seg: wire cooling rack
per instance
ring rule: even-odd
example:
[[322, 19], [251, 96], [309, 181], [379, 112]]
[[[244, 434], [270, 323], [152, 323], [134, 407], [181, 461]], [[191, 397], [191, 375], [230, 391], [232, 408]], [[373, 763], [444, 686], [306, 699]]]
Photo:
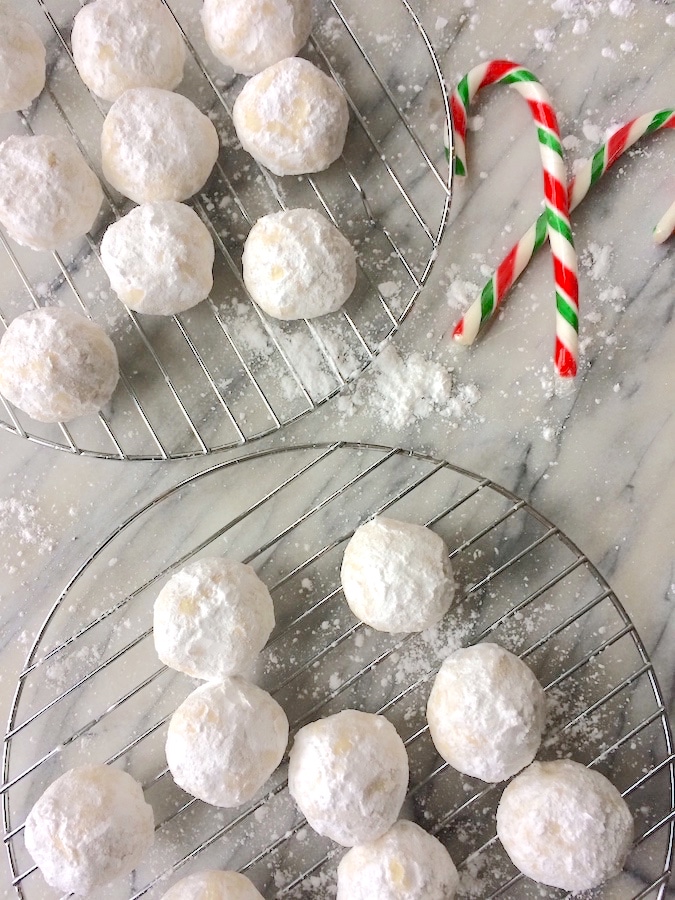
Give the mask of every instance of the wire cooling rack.
[[[102, 413], [67, 424], [42, 426], [0, 400], [0, 426], [19, 435], [72, 452], [105, 457], [161, 459], [202, 455], [268, 434], [314, 409], [361, 373], [400, 324], [429, 276], [447, 219], [451, 176], [443, 152], [443, 132], [450, 120], [448, 100], [438, 63], [422, 26], [406, 0], [315, 0], [315, 26], [303, 55], [334, 76], [348, 99], [352, 119], [344, 152], [327, 172], [304, 178], [278, 178], [256, 165], [237, 143], [230, 112], [244, 81], [217, 63], [205, 44], [199, 17], [200, 0], [167, 1], [183, 33], [189, 51], [185, 77], [179, 89], [211, 117], [219, 133], [222, 152], [206, 189], [190, 201], [212, 234], [216, 248], [215, 283], [210, 298], [184, 314], [169, 318], [144, 316], [128, 311], [112, 292], [99, 260], [100, 240], [107, 226], [133, 206], [102, 180], [99, 143], [101, 125], [107, 108], [86, 89], [75, 70], [70, 49], [70, 28], [80, 0], [15, 0], [22, 16], [30, 19], [48, 44], [48, 86], [30, 111], [7, 123], [15, 133], [47, 133], [71, 136], [101, 179], [106, 197], [102, 213], [89, 236], [57, 253], [39, 253], [17, 246], [0, 229], [1, 325], [30, 308], [55, 303], [86, 312], [110, 333], [120, 356], [122, 378], [111, 403]], [[310, 321], [283, 323], [267, 318], [247, 297], [240, 274], [243, 243], [253, 222], [262, 214], [298, 206], [314, 208], [330, 217], [357, 249], [360, 269], [356, 290], [341, 313]], [[372, 22], [382, 22], [379, 33], [372, 32]]]
[[[350, 706], [386, 715], [400, 731], [410, 757], [411, 783], [402, 813], [438, 836], [450, 850], [462, 877], [460, 897], [540, 898], [565, 896], [523, 879], [506, 858], [495, 835], [495, 810], [501, 788], [458, 775], [436, 755], [425, 725], [425, 705], [432, 676], [452, 648], [483, 640], [496, 641], [524, 657], [545, 687], [549, 701], [547, 726], [539, 758], [570, 756], [607, 774], [626, 798], [636, 821], [636, 842], [623, 873], [592, 894], [596, 898], [662, 898], [666, 893], [673, 845], [674, 759], [671, 733], [653, 668], [633, 625], [606, 581], [569, 539], [528, 504], [492, 482], [444, 462], [400, 450], [338, 443], [258, 453], [213, 466], [177, 485], [125, 521], [80, 568], [61, 593], [38, 634], [18, 683], [4, 742], [2, 795], [4, 839], [17, 896], [31, 900], [51, 896], [23, 847], [23, 822], [36, 797], [65, 769], [87, 762], [105, 762], [124, 768], [142, 782], [157, 819], [155, 847], [133, 877], [97, 893], [97, 899], [160, 897], [172, 882], [198, 868], [236, 868], [248, 874], [266, 898], [327, 898], [333, 896], [336, 865], [342, 850], [311, 831], [287, 794], [285, 760], [254, 801], [232, 811], [213, 808], [179, 790], [167, 772], [163, 748], [169, 716], [195, 683], [159, 664], [152, 642], [152, 603], [170, 574], [196, 556], [220, 554], [250, 562], [272, 591], [278, 624], [260, 658], [256, 679], [286, 708], [292, 732], [308, 721]], [[357, 526], [374, 513], [383, 513], [429, 525], [447, 541], [459, 587], [459, 598], [440, 626], [420, 635], [393, 636], [374, 632], [353, 619], [339, 588], [339, 568], [345, 544]]]

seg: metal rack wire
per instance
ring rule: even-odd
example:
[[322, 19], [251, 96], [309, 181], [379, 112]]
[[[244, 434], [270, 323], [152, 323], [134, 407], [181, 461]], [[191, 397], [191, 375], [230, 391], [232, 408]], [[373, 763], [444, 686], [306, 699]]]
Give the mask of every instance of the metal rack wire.
[[[443, 154], [442, 134], [449, 122], [448, 99], [439, 66], [422, 26], [406, 0], [374, 0], [365, 18], [360, 0], [317, 0], [313, 34], [303, 54], [335, 77], [345, 93], [351, 110], [351, 124], [343, 155], [327, 172], [304, 178], [277, 178], [258, 166], [239, 147], [231, 120], [231, 108], [243, 82], [216, 63], [204, 43], [196, 0], [167, 3], [183, 34], [189, 51], [185, 77], [179, 89], [212, 118], [221, 138], [221, 154], [211, 179], [191, 203], [210, 230], [216, 247], [215, 284], [210, 298], [189, 312], [170, 318], [140, 316], [126, 309], [113, 294], [99, 260], [99, 242], [107, 225], [129, 210], [131, 204], [102, 181], [106, 197], [102, 214], [89, 235], [58, 253], [40, 255], [12, 243], [0, 229], [3, 287], [0, 321], [4, 326], [26, 309], [51, 303], [69, 305], [99, 321], [111, 335], [119, 353], [123, 378], [111, 404], [97, 417], [87, 417], [67, 425], [41, 426], [1, 400], [0, 426], [23, 437], [75, 453], [124, 459], [192, 457], [239, 445], [276, 430], [317, 407], [363, 371], [404, 319], [431, 271], [449, 211], [451, 175]], [[282, 323], [269, 319], [248, 299], [241, 277], [241, 251], [246, 234], [259, 215], [298, 205], [320, 210], [338, 226], [358, 250], [360, 269], [356, 291], [342, 312], [318, 320]], [[18, 133], [53, 133], [72, 137], [101, 179], [99, 136], [106, 107], [83, 87], [70, 52], [70, 26], [80, 4], [74, 0], [33, 0], [20, 8], [46, 38], [50, 73], [45, 91], [27, 114], [19, 114], [13, 126]], [[367, 24], [380, 4], [383, 35], [373, 35]]]
[[[502, 788], [460, 776], [438, 757], [426, 731], [425, 706], [430, 680], [446, 654], [459, 645], [494, 640], [525, 658], [546, 689], [550, 703], [547, 726], [539, 758], [569, 756], [606, 773], [622, 792], [636, 819], [636, 842], [623, 874], [593, 893], [593, 898], [664, 898], [672, 860], [675, 807], [675, 754], [662, 696], [645, 649], [611, 588], [575, 544], [527, 503], [485, 478], [423, 455], [373, 446], [338, 443], [254, 453], [193, 475], [127, 519], [76, 572], [53, 606], [35, 640], [17, 686], [4, 743], [2, 801], [5, 845], [18, 897], [45, 898], [45, 887], [24, 848], [21, 830], [30, 806], [53, 779], [73, 765], [103, 761], [126, 769], [143, 783], [157, 822], [154, 850], [133, 877], [97, 894], [100, 899], [159, 897], [171, 883], [196, 868], [236, 868], [248, 874], [266, 897], [330, 898], [340, 849], [311, 832], [287, 793], [284, 762], [254, 801], [232, 811], [212, 808], [177, 789], [166, 768], [163, 748], [168, 718], [195, 683], [159, 664], [152, 645], [152, 603], [166, 577], [194, 556], [220, 554], [250, 562], [273, 592], [277, 622], [255, 677], [285, 707], [293, 732], [307, 721], [350, 706], [383, 713], [397, 726], [410, 757], [411, 782], [403, 813], [437, 835], [446, 844], [462, 874], [460, 897], [560, 898], [564, 893], [532, 884], [512, 867], [495, 836], [494, 811]], [[459, 588], [459, 599], [439, 627], [421, 635], [395, 636], [372, 632], [354, 619], [340, 593], [339, 568], [344, 545], [360, 522], [379, 511], [429, 525], [447, 540]], [[168, 539], [164, 523], [175, 523]]]

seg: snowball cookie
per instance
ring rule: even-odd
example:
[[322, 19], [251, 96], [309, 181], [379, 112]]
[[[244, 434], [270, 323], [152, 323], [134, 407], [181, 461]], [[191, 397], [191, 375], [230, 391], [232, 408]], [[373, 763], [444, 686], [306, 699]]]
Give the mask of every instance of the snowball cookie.
[[0, 222], [15, 241], [36, 250], [52, 250], [66, 242], [82, 236], [92, 227], [101, 206], [103, 194], [99, 180], [87, 164], [75, 144], [69, 140], [45, 135], [32, 136], [9, 136], [0, 146]]
[[272, 65], [248, 81], [237, 98], [233, 108], [233, 120], [238, 138], [245, 150], [276, 175], [296, 175], [321, 171], [329, 167], [341, 154], [346, 136], [349, 118], [346, 100], [335, 82], [312, 64], [304, 59], [292, 57]]
[[214, 125], [189, 99], [179, 94], [156, 88], [145, 87], [128, 90], [113, 104], [103, 123], [101, 139], [103, 175], [119, 192], [138, 203], [160, 200], [184, 201], [203, 187], [216, 161], [219, 150], [219, 139]]
[[546, 717], [546, 701], [543, 689], [528, 666], [508, 650], [491, 643], [481, 643], [474, 646], [457, 650], [444, 661], [434, 681], [427, 704], [427, 718], [431, 737], [438, 752], [452, 767], [464, 774], [490, 782], [497, 782], [508, 778], [532, 762], [540, 744]]
[[6, 14], [0, 13], [0, 113], [25, 109], [41, 92], [44, 87], [46, 78], [46, 54], [44, 45], [36, 32], [27, 22]]
[[376, 630], [388, 632], [419, 632], [436, 624], [448, 610], [454, 598], [455, 587], [447, 548], [443, 540], [428, 527], [379, 516], [358, 527], [345, 549], [341, 569], [341, 579], [345, 598], [354, 615]]
[[406, 793], [409, 776], [408, 756], [405, 747], [395, 728], [385, 717], [355, 710], [346, 710], [304, 726], [296, 734], [289, 760], [288, 788], [299, 808], [315, 831], [345, 846], [352, 846], [377, 839], [396, 821]]
[[207, 297], [213, 285], [214, 244], [208, 229], [193, 209], [175, 201], [167, 200], [149, 203], [136, 207], [106, 230], [100, 247], [101, 261], [114, 291], [126, 306], [138, 312], [157, 315], [172, 315], [189, 309]]
[[160, 900], [263, 900], [262, 896], [247, 877], [236, 872], [211, 870], [195, 873], [181, 880], [171, 887]]
[[166, 744], [167, 763], [176, 783], [190, 794], [214, 806], [235, 807], [251, 799], [278, 766], [283, 756], [288, 738], [288, 721], [280, 705], [265, 691], [235, 675], [203, 685], [190, 694], [174, 713], [170, 721]]
[[251, 566], [222, 558], [209, 557], [194, 561], [172, 576], [160, 592], [154, 604], [154, 642], [159, 657], [166, 665], [197, 678], [217, 680], [231, 674], [246, 674], [265, 645], [275, 623], [273, 604], [269, 591]]
[[182, 81], [185, 58], [185, 47], [179, 28], [166, 6], [159, 0], [96, 0], [82, 8], [74, 18], [71, 38], [73, 58], [80, 77], [95, 94], [108, 101], [114, 101], [127, 89], [147, 86], [172, 90]]
[[455, 895], [459, 881], [457, 870], [449, 854], [441, 842], [413, 822], [399, 820], [384, 835], [372, 842], [353, 848], [342, 858], [337, 871], [337, 900], [435, 900], [451, 900]]
[[633, 820], [627, 804], [613, 785], [600, 773], [571, 760], [558, 760], [550, 762], [535, 762], [514, 779], [505, 789], [497, 809], [497, 834], [513, 863], [528, 877], [538, 882], [575, 893], [593, 888], [621, 871], [633, 842]]
[[283, 59], [294, 56], [306, 42], [310, 34], [312, 15], [312, 0], [205, 0], [201, 13], [202, 22], [207, 43], [215, 56], [238, 73], [251, 76]]
[[49, 423], [67, 422], [82, 415], [98, 412], [112, 396], [119, 377], [118, 362], [115, 347], [101, 327], [84, 316], [61, 307], [48, 307], [27, 312], [14, 319], [0, 341], [0, 393], [15, 406], [38, 421]]
[[356, 255], [351, 245], [335, 226], [319, 213], [309, 209], [293, 209], [264, 216], [255, 223], [245, 242], [243, 256], [243, 276], [246, 287], [253, 300], [270, 316], [285, 320], [311, 318], [333, 312], [340, 308], [351, 294], [356, 284]]
[[31, 810], [26, 821], [24, 835], [26, 848], [49, 885], [61, 891], [92, 896], [93, 890], [121, 876], [127, 875], [141, 862], [154, 842], [154, 818], [151, 806], [145, 802], [141, 785], [128, 773], [106, 765], [92, 765], [71, 769], [50, 785]]

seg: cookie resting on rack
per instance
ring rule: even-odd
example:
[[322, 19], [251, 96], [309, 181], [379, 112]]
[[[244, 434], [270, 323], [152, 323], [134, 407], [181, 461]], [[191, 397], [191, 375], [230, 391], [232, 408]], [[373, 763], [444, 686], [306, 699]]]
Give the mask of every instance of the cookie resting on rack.
[[235, 675], [203, 685], [189, 695], [170, 718], [166, 743], [167, 763], [177, 785], [190, 794], [210, 804], [220, 807], [236, 807], [253, 798], [281, 762], [288, 739], [288, 721], [282, 708], [267, 692]]
[[338, 310], [353, 292], [357, 278], [356, 256], [351, 244], [329, 220], [314, 210], [299, 208], [266, 215], [256, 221], [245, 242], [243, 256], [243, 274], [245, 285], [252, 299], [269, 315], [277, 319], [288, 320], [321, 316]]
[[454, 599], [455, 587], [447, 548], [442, 538], [427, 527], [382, 516], [378, 516], [357, 528], [345, 549], [341, 569], [341, 580], [346, 601], [355, 616], [376, 630], [393, 633], [422, 631], [438, 623], [450, 607]]
[[98, 96], [109, 101], [114, 101], [127, 89], [146, 86], [172, 90], [182, 81], [186, 52], [181, 33], [169, 9], [159, 0], [94, 0], [79, 11], [74, 19], [71, 38], [73, 58], [79, 74], [85, 84]]
[[445, 659], [434, 681], [427, 704], [427, 717], [431, 738], [439, 754], [454, 768], [464, 774], [490, 782], [504, 781], [532, 762], [540, 745], [546, 717], [546, 700], [544, 691], [533, 673], [525, 663], [509, 651], [493, 643], [481, 643], [455, 651]]
[[497, 834], [514, 865], [528, 877], [538, 882], [575, 893], [596, 887], [622, 870], [633, 841], [633, 818], [628, 806], [618, 791], [605, 776], [574, 761], [566, 759], [547, 762], [535, 762], [521, 773], [506, 787], [497, 808]]
[[104, 120], [101, 137], [103, 175], [116, 190], [138, 203], [165, 200], [182, 201], [192, 196], [204, 186], [218, 157], [219, 139], [213, 123], [185, 96], [166, 90], [146, 87], [127, 90], [115, 101]]
[[312, 0], [205, 0], [200, 13], [207, 43], [215, 56], [237, 73], [250, 76], [255, 74], [285, 58], [294, 56], [306, 42], [309, 36], [312, 18]]
[[306, 725], [297, 732], [289, 757], [288, 788], [298, 807], [314, 830], [344, 846], [353, 846], [377, 839], [393, 825], [399, 814], [408, 787], [409, 767], [406, 749], [396, 729], [384, 716], [348, 709]]
[[119, 877], [129, 874], [144, 858], [154, 842], [154, 818], [151, 806], [145, 802], [141, 785], [127, 773], [108, 765], [92, 765], [71, 769], [51, 784], [34, 805], [26, 820], [25, 833], [25, 846], [48, 884], [62, 892], [71, 892], [93, 897], [92, 891]]
[[325, 170], [340, 156], [345, 142], [349, 119], [348, 107], [344, 96], [334, 80], [305, 59], [292, 57], [272, 65], [250, 79], [245, 85], [236, 100], [233, 109], [233, 120], [237, 136], [243, 147], [258, 162], [278, 176], [307, 174]]
[[207, 870], [191, 874], [175, 884], [164, 894], [160, 900], [263, 900], [262, 896], [257, 890], [249, 879], [243, 875], [232, 871]]
[[133, 209], [122, 218], [108, 227], [100, 245], [101, 262], [115, 293], [127, 307], [141, 313], [166, 316], [180, 313], [196, 305], [207, 297], [213, 285], [214, 244], [209, 231], [197, 214], [189, 206], [170, 200], [143, 204]]
[[411, 821], [399, 820], [386, 833], [376, 840], [353, 848], [347, 852], [338, 865], [337, 876], [337, 900], [445, 900], [452, 900], [456, 893], [459, 881], [457, 870], [448, 852], [439, 840]]
[[215, 680], [234, 674], [249, 674], [260, 652], [266, 644], [275, 622], [273, 604], [269, 591], [250, 565], [217, 557], [208, 557], [191, 562], [169, 579], [155, 599], [153, 632], [156, 651], [162, 662], [174, 669], [203, 680]]
[[21, 19], [0, 12], [0, 113], [16, 111], [26, 109], [41, 92], [44, 87], [46, 78], [46, 51], [40, 37], [30, 24]]
[[34, 250], [54, 250], [65, 243], [85, 235], [93, 226], [103, 200], [103, 194], [99, 180], [87, 164], [74, 142], [67, 139], [45, 135], [30, 136], [9, 136], [0, 146], [0, 222], [15, 241]]
[[46, 307], [27, 312], [14, 319], [0, 341], [0, 393], [15, 406], [36, 420], [47, 423], [67, 422], [80, 416], [98, 412], [111, 398], [119, 378], [118, 360], [115, 347], [101, 327], [84, 316], [62, 307]]

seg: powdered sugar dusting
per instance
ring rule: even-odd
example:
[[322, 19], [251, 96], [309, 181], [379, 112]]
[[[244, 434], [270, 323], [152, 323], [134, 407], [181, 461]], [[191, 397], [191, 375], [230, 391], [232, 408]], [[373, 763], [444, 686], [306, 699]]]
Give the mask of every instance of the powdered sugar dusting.
[[416, 351], [404, 358], [393, 345], [389, 345], [381, 353], [372, 368], [371, 376], [360, 380], [353, 389], [344, 393], [339, 399], [338, 404], [342, 413], [348, 416], [353, 414], [363, 406], [385, 426], [400, 429], [408, 427], [435, 414], [456, 422], [465, 418], [480, 398], [480, 393], [475, 385], [454, 385], [452, 372], [448, 368]]

